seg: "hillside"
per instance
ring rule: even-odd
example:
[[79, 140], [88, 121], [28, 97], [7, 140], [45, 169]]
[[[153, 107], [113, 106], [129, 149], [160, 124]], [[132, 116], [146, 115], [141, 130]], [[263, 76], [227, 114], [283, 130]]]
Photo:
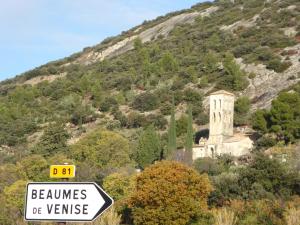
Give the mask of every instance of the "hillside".
[[[27, 137], [43, 128], [47, 122], [61, 120], [74, 125], [83, 124], [94, 121], [125, 128], [135, 128], [153, 122], [159, 124], [159, 129], [164, 130], [170, 104], [170, 96], [174, 93], [178, 119], [188, 103], [194, 104], [194, 122], [201, 126], [207, 122], [205, 111], [201, 105], [201, 99], [215, 89], [225, 89], [235, 92], [236, 96], [248, 96], [251, 101], [252, 109], [263, 108], [270, 108], [271, 102], [279, 92], [299, 82], [300, 63], [299, 24], [299, 2], [295, 0], [283, 1], [258, 1], [245, 2], [241, 1], [229, 2], [223, 1], [196, 5], [190, 9], [168, 14], [153, 21], [146, 22], [116, 37], [110, 38], [95, 46], [86, 48], [82, 51], [64, 59], [49, 63], [9, 80], [2, 82], [0, 86], [2, 111], [1, 120], [4, 124], [1, 129], [0, 144], [5, 145], [13, 145], [24, 142]], [[16, 141], [14, 135], [22, 141]], [[284, 20], [278, 19], [284, 16]]]
[[[300, 174], [300, 4], [299, 0], [218, 0], [214, 2], [200, 3], [188, 9], [168, 14], [142, 24], [63, 59], [51, 62], [0, 83], [0, 225], [26, 224], [23, 220], [24, 192], [27, 181], [54, 181], [48, 177], [49, 165], [68, 162], [76, 165], [76, 181], [90, 181], [99, 183], [115, 200], [114, 209], [104, 216], [109, 222], [98, 221], [94, 224], [185, 224], [216, 225], [218, 220], [230, 219], [237, 221], [236, 225], [254, 224], [297, 225], [300, 217]], [[174, 153], [193, 143], [206, 130], [208, 123], [208, 94], [221, 89], [232, 92], [235, 96], [234, 127], [250, 128], [254, 145], [253, 152], [244, 157], [221, 156], [215, 159], [203, 158], [183, 164], [170, 161]], [[295, 223], [287, 223], [296, 218]]]

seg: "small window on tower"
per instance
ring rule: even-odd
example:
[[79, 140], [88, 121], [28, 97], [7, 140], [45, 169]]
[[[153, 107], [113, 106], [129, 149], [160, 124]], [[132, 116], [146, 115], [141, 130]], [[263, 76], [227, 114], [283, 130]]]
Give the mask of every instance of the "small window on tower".
[[220, 123], [222, 118], [221, 117], [221, 113], [219, 111], [219, 119]]
[[216, 115], [217, 114], [213, 113], [213, 121], [216, 122]]
[[222, 104], [221, 103], [221, 98], [219, 101], [219, 105], [220, 109]]
[[216, 109], [216, 100], [214, 100], [214, 109]]

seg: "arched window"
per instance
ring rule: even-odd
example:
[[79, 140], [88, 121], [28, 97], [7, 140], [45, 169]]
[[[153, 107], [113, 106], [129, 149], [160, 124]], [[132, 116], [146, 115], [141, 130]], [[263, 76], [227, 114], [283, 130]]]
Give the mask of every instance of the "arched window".
[[222, 119], [221, 117], [221, 113], [219, 111], [219, 119], [220, 123]]
[[216, 100], [214, 100], [214, 109], [216, 109]]
[[216, 115], [217, 114], [213, 113], [213, 121], [216, 122]]
[[221, 99], [219, 99], [219, 106], [221, 110], [221, 106], [222, 104]]
[[211, 152], [211, 157], [214, 158], [215, 152], [213, 147], [210, 148]]

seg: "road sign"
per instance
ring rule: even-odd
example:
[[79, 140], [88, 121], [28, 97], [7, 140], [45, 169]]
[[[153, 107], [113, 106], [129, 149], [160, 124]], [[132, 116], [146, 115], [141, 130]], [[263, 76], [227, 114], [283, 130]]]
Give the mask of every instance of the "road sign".
[[75, 165], [51, 165], [50, 168], [50, 178], [74, 178], [75, 176]]
[[34, 182], [27, 184], [25, 211], [25, 220], [32, 221], [68, 221], [72, 222], [81, 221], [91, 221], [95, 219], [113, 204], [113, 199], [95, 183], [67, 182]]

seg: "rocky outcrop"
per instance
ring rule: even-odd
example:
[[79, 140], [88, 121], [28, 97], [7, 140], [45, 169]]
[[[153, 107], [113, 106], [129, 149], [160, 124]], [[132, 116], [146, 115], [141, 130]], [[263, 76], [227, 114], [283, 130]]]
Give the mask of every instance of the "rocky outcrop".
[[[136, 38], [140, 38], [143, 43], [153, 40], [160, 36], [167, 36], [170, 32], [176, 25], [188, 23], [193, 23], [196, 17], [200, 16], [205, 17], [218, 10], [218, 7], [211, 7], [199, 12], [193, 12], [185, 13], [178, 15], [174, 16], [159, 24], [143, 31], [138, 34], [132, 36], [124, 39], [100, 52], [92, 51], [81, 55], [74, 63], [81, 63], [87, 65], [93, 63], [97, 61], [101, 61], [106, 58], [108, 58], [122, 54], [132, 49], [133, 49], [133, 43]], [[135, 33], [139, 32], [142, 26], [135, 31]]]
[[240, 27], [244, 27], [247, 28], [252, 27], [256, 25], [256, 21], [259, 17], [258, 13], [257, 15], [256, 15], [252, 18], [248, 20], [243, 20], [245, 19], [236, 22], [232, 24], [226, 26], [226, 25], [221, 26], [220, 29], [224, 31], [229, 31], [233, 32]]
[[18, 84], [16, 85], [24, 85], [28, 84], [31, 85], [35, 85], [44, 81], [46, 81], [50, 83], [59, 78], [62, 78], [66, 76], [68, 74], [65, 72], [60, 74], [54, 75], [47, 75], [35, 77]]
[[252, 101], [252, 109], [263, 108], [269, 108], [273, 99], [277, 96], [279, 92], [288, 87], [300, 81], [300, 76], [299, 78], [300, 70], [300, 60], [299, 62], [300, 54], [300, 44], [291, 47], [285, 48], [285, 51], [292, 51], [296, 54], [289, 56], [289, 57], [292, 64], [287, 70], [282, 73], [276, 73], [275, 71], [266, 69], [266, 66], [261, 64], [256, 65], [254, 64], [245, 64], [241, 58], [237, 59], [236, 61], [245, 72], [249, 73], [253, 73], [256, 75], [254, 79], [249, 79], [250, 84], [246, 90], [240, 94], [245, 95], [249, 97]]

